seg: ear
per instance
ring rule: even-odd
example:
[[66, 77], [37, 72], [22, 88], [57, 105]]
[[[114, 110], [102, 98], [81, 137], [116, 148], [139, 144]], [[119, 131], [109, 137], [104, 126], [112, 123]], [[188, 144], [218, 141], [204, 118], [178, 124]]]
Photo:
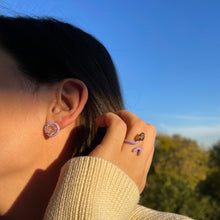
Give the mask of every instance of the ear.
[[61, 129], [73, 123], [80, 114], [82, 111], [87, 101], [88, 97], [88, 91], [86, 86], [81, 80], [70, 78], [71, 79], [66, 79], [59, 83], [55, 90], [56, 96], [55, 102], [51, 105], [48, 114], [47, 122], [51, 121], [59, 124], [60, 128]]

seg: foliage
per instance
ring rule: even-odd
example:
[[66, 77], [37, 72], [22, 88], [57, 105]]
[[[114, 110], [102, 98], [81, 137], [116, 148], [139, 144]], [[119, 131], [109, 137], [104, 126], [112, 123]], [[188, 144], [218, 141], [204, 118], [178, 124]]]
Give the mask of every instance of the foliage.
[[200, 183], [199, 187], [202, 193], [206, 195], [210, 195], [216, 200], [220, 203], [220, 141], [217, 143], [216, 143], [210, 151], [209, 170], [208, 175], [206, 179]]
[[148, 179], [146, 187], [141, 196], [140, 204], [157, 210], [182, 214], [199, 220], [208, 219], [212, 220], [220, 219], [220, 210], [218, 202], [219, 194], [215, 194], [215, 196], [206, 189], [212, 185], [211, 192], [213, 189], [218, 192], [220, 169], [219, 163], [220, 149], [220, 142], [210, 150], [201, 149], [196, 142], [182, 137], [178, 135], [170, 136], [162, 134], [159, 134], [157, 138], [157, 143], [155, 147], [155, 153]]

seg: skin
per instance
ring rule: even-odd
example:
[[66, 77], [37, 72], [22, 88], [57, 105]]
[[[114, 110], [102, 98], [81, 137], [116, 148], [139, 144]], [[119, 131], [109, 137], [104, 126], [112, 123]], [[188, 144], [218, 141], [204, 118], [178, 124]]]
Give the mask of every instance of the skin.
[[[75, 79], [66, 79], [58, 83], [48, 84], [41, 85], [36, 92], [24, 88], [25, 76], [18, 70], [16, 62], [4, 50], [0, 49], [0, 122], [1, 120], [0, 132], [0, 219], [42, 219], [46, 207], [58, 180], [60, 169], [67, 160], [71, 158], [73, 146], [69, 146], [67, 141], [70, 135], [74, 134], [74, 129], [77, 125], [77, 120], [85, 105], [88, 98], [88, 92], [86, 87], [82, 81]], [[99, 156], [113, 162], [126, 172], [136, 183], [141, 194], [145, 185], [147, 174], [149, 170], [153, 155], [156, 132], [155, 128], [151, 125], [147, 124], [131, 112], [123, 110], [116, 113], [106, 113], [95, 120], [100, 127], [107, 126], [108, 130], [103, 140], [90, 154], [90, 156]], [[137, 157], [137, 152], [131, 153], [131, 145], [122, 143], [125, 138], [132, 140], [136, 134], [141, 132], [145, 132], [147, 141], [141, 142], [139, 146], [144, 147], [144, 151]], [[48, 122], [57, 122], [61, 129], [58, 135], [52, 138], [48, 138], [43, 131], [43, 127]]]

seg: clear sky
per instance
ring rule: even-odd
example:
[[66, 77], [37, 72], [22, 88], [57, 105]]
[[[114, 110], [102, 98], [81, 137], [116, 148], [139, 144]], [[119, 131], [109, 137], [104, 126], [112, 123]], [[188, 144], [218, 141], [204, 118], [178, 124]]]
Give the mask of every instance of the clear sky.
[[117, 68], [125, 102], [126, 108], [136, 114], [147, 122], [154, 124], [158, 131], [170, 134], [178, 134], [195, 140], [208, 146], [220, 139], [220, 12], [220, 0], [214, 0], [99, 0], [45, 0], [0, 0], [0, 14], [15, 16], [17, 15], [50, 16], [69, 22], [92, 34], [104, 44], [111, 54]]

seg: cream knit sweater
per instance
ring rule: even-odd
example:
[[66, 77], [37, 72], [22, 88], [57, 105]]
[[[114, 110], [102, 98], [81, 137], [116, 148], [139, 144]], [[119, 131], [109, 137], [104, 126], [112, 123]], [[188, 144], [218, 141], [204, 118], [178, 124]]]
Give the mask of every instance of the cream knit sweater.
[[102, 220], [143, 220], [147, 219], [156, 220], [174, 220], [191, 219], [187, 217], [175, 214], [160, 212], [138, 205], [139, 199], [139, 191], [137, 186], [133, 180], [122, 170], [120, 168], [109, 161], [98, 157], [84, 156], [86, 157], [74, 157], [66, 163], [62, 169], [58, 183], [45, 213], [44, 220], [71, 220], [75, 219]]

